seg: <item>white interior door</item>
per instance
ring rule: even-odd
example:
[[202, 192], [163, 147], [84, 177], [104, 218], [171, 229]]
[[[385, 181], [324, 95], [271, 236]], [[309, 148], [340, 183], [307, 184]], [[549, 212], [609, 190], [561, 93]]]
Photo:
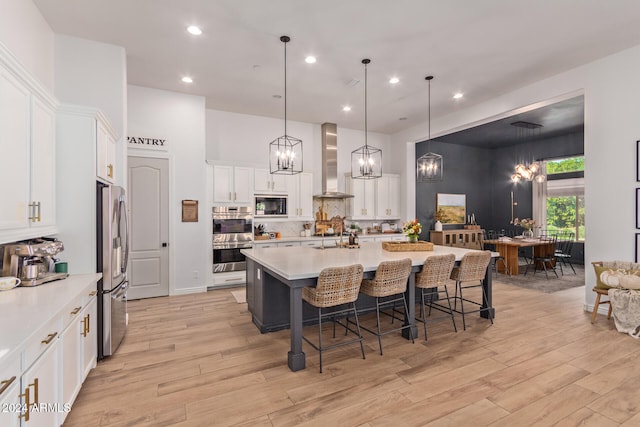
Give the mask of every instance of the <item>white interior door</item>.
[[168, 212], [168, 159], [137, 157], [128, 157], [128, 187], [130, 215], [130, 255], [129, 280], [130, 288], [127, 295], [127, 299], [136, 299], [169, 295], [169, 289]]

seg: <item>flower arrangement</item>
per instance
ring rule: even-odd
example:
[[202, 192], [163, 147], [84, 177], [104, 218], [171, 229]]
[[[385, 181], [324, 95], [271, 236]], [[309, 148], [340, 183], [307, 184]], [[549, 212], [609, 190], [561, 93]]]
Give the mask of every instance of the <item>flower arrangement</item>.
[[525, 218], [521, 219], [515, 218], [511, 223], [516, 226], [519, 226], [529, 231], [533, 229], [536, 223], [535, 220], [529, 218]]
[[405, 235], [409, 237], [416, 236], [421, 233], [422, 229], [422, 227], [420, 223], [419, 223], [417, 219], [413, 219], [415, 220], [407, 221], [403, 226], [403, 231]]

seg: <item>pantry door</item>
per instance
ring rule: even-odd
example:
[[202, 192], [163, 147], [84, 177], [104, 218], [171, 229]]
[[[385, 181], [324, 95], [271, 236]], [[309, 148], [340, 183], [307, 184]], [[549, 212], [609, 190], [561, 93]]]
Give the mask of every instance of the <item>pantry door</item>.
[[128, 299], [136, 299], [169, 295], [169, 251], [168, 247], [169, 227], [169, 204], [168, 200], [169, 190], [169, 160], [165, 158], [135, 157], [128, 156], [128, 186], [130, 217], [130, 261], [129, 276], [130, 288], [127, 295]]

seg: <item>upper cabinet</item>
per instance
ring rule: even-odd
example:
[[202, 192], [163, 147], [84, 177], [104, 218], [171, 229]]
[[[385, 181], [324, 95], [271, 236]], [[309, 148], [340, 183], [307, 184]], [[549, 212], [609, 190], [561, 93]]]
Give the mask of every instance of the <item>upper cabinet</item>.
[[96, 124], [96, 171], [97, 177], [110, 183], [114, 183], [115, 178], [115, 173], [114, 169], [115, 165], [115, 155], [116, 151], [115, 138], [111, 129], [102, 120], [98, 120]]
[[399, 199], [400, 183], [399, 175], [390, 175], [386, 174], [377, 179], [352, 179], [350, 174], [345, 174], [346, 192], [354, 195], [354, 197], [347, 200], [347, 206], [348, 218], [352, 220], [394, 220], [400, 218], [400, 203]]
[[355, 196], [347, 199], [347, 218], [353, 220], [371, 220], [375, 219], [375, 212], [376, 202], [375, 198], [376, 192], [375, 182], [378, 179], [352, 179], [350, 174], [345, 174], [345, 180], [346, 192]]
[[29, 238], [56, 233], [56, 195], [55, 162], [56, 158], [55, 143], [55, 110], [57, 106], [56, 100], [30, 80], [20, 80], [15, 73], [0, 65], [0, 153], [0, 179], [5, 184], [2, 193], [3, 209], [0, 210], [0, 243]]
[[295, 220], [313, 221], [313, 175], [310, 173], [303, 173], [287, 176], [288, 196], [288, 219]]
[[287, 194], [288, 191], [287, 186], [287, 175], [277, 174], [271, 174], [269, 170], [265, 169], [255, 169], [254, 174], [254, 194]]
[[388, 219], [393, 220], [400, 219], [400, 202], [399, 198], [400, 186], [400, 179], [399, 175], [384, 175], [380, 178], [375, 180], [376, 182], [376, 219]]
[[213, 201], [219, 203], [227, 203], [250, 204], [252, 195], [251, 188], [253, 181], [253, 168], [219, 165], [213, 165]]

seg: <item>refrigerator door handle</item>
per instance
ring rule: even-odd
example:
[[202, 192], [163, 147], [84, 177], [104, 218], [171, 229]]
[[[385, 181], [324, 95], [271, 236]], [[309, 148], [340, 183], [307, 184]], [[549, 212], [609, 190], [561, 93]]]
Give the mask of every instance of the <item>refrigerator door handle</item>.
[[127, 206], [125, 201], [121, 199], [120, 204], [120, 208], [124, 215], [124, 228], [125, 234], [124, 238], [125, 242], [124, 253], [124, 257], [122, 269], [122, 273], [126, 273], [128, 264], [129, 248], [129, 238], [128, 221]]

